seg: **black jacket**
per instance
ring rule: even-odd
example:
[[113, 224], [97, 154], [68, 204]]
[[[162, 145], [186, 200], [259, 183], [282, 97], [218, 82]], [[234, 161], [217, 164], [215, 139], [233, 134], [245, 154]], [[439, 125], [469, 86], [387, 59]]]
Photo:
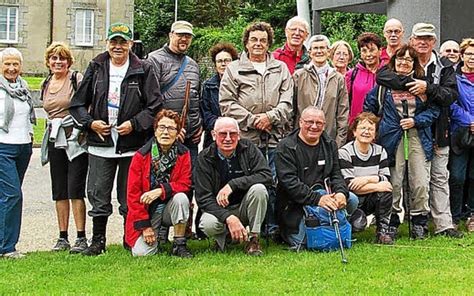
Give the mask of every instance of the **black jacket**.
[[290, 134], [279, 143], [276, 150], [275, 161], [278, 179], [277, 192], [277, 218], [280, 223], [281, 229], [290, 233], [294, 233], [298, 232], [298, 226], [304, 214], [303, 206], [308, 205], [317, 205], [321, 197], [320, 194], [314, 191], [314, 185], [324, 190], [323, 180], [328, 177], [330, 178], [332, 191], [335, 193], [343, 193], [347, 199], [349, 192], [340, 169], [338, 157], [338, 149], [336, 143], [324, 132], [321, 137], [319, 142], [320, 148], [319, 161], [324, 160], [324, 165], [323, 174], [315, 183], [307, 184], [304, 182], [305, 178], [305, 171], [315, 169], [307, 165], [307, 160], [303, 159], [301, 144], [298, 143], [298, 138], [299, 128]]
[[[119, 136], [116, 150], [118, 154], [130, 151], [135, 151], [142, 147], [151, 136], [154, 117], [162, 105], [162, 98], [160, 94], [159, 85], [152, 66], [147, 62], [139, 59], [134, 54], [130, 53], [129, 67], [121, 86], [121, 92], [120, 105], [117, 122], [117, 126], [128, 120], [132, 123], [133, 130], [129, 135]], [[108, 114], [107, 101], [108, 97], [110, 57], [108, 51], [100, 54], [91, 61], [85, 73], [79, 88], [72, 98], [70, 109], [71, 115], [88, 131], [87, 138], [88, 145], [92, 146], [113, 147], [113, 142], [111, 136], [105, 136], [103, 142], [96, 133], [89, 128], [94, 120], [101, 120], [108, 123]]]
[[[440, 114], [433, 124], [432, 129], [435, 144], [439, 147], [449, 146], [450, 105], [457, 100], [458, 95], [455, 71], [451, 62], [446, 57], [441, 57], [435, 53], [436, 54], [436, 58], [435, 62], [429, 65], [426, 73], [427, 87], [426, 94], [428, 99], [427, 104], [434, 104], [440, 107]], [[377, 84], [386, 86], [396, 90], [403, 90], [405, 82], [403, 81], [399, 88], [393, 86], [393, 81], [395, 78], [395, 73], [384, 68], [382, 68], [377, 74]]]
[[[218, 205], [216, 199], [217, 194], [220, 190], [220, 176], [218, 170], [218, 157], [216, 153], [217, 146], [215, 142], [199, 153], [197, 164], [195, 165], [193, 174], [196, 197], [198, 205], [204, 212], [214, 215], [220, 222], [225, 223], [226, 218], [231, 215], [228, 209]], [[241, 177], [233, 179], [228, 182], [233, 191], [237, 190], [246, 191], [252, 186], [256, 184], [262, 184], [268, 187], [272, 185], [272, 174], [263, 155], [257, 147], [250, 141], [246, 139], [241, 139], [237, 145], [236, 152], [241, 168], [245, 175]]]

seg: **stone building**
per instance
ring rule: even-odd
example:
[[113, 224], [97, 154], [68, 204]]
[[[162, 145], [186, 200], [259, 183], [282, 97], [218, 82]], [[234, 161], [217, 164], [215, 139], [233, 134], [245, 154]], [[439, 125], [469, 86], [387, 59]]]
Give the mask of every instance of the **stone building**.
[[89, 61], [99, 53], [105, 50], [105, 42], [107, 25], [116, 22], [125, 22], [133, 25], [134, 0], [0, 0], [0, 49], [7, 47], [14, 47], [20, 50], [24, 57], [23, 72], [29, 74], [43, 74], [47, 72], [44, 63], [44, 50], [53, 41], [62, 41], [69, 45], [74, 55], [76, 61], [73, 68], [83, 72], [87, 66]]

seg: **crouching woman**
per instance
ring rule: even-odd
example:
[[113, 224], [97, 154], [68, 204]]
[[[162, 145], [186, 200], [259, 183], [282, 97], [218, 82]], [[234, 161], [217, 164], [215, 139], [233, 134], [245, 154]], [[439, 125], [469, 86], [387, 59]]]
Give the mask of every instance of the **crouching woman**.
[[143, 256], [156, 254], [158, 248], [157, 235], [161, 225], [174, 227], [174, 239], [172, 251], [172, 255], [183, 257], [193, 257], [186, 245], [185, 230], [189, 214], [189, 201], [185, 193], [190, 190], [191, 182], [191, 166], [190, 153], [187, 148], [177, 141], [177, 137], [180, 126], [180, 119], [178, 113], [168, 110], [162, 110], [156, 115], [154, 123], [154, 137], [150, 140], [139, 150], [134, 155], [130, 166], [127, 190], [127, 197], [128, 213], [126, 223], [126, 241], [131, 248], [132, 256]]

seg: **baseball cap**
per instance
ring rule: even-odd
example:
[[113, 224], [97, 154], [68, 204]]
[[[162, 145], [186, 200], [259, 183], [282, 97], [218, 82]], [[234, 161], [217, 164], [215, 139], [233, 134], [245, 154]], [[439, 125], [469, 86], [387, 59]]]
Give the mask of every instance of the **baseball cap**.
[[171, 32], [177, 33], [190, 34], [194, 36], [193, 31], [193, 25], [190, 23], [186, 21], [177, 21], [173, 23], [171, 27]]
[[132, 38], [133, 34], [131, 29], [128, 24], [122, 23], [115, 23], [110, 25], [109, 30], [108, 28], [107, 39], [109, 40], [115, 37], [119, 36], [123, 38], [128, 41], [128, 40], [132, 40]]
[[412, 29], [412, 35], [415, 36], [428, 36], [435, 37], [436, 39], [435, 27], [434, 25], [426, 23], [418, 23], [414, 25]]

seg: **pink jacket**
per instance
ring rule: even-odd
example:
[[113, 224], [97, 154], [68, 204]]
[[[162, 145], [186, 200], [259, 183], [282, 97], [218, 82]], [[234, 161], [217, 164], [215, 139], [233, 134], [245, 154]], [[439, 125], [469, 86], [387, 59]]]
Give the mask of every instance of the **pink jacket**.
[[[365, 98], [368, 92], [374, 88], [376, 84], [376, 74], [369, 71], [362, 63], [358, 63], [355, 67], [347, 72], [345, 76], [346, 85], [348, 94], [350, 94], [352, 88], [352, 98], [349, 98], [350, 109], [349, 114], [349, 124], [351, 124], [357, 115], [363, 111], [363, 106]], [[353, 71], [357, 68], [358, 69], [354, 80], [351, 84], [351, 79]]]

